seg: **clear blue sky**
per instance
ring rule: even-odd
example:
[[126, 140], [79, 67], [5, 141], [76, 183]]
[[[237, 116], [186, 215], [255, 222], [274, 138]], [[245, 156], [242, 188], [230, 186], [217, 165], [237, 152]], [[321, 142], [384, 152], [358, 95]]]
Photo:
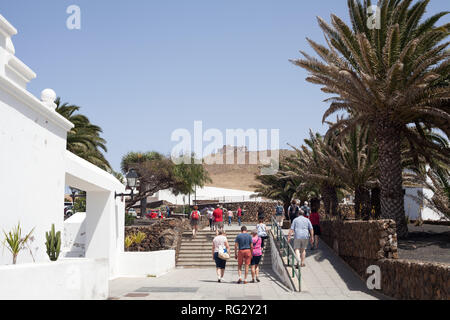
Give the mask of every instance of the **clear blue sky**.
[[[280, 146], [287, 148], [287, 143], [299, 145], [308, 134], [309, 129], [324, 132], [321, 121], [326, 105], [322, 101], [325, 97], [317, 86], [305, 82], [306, 72], [290, 63], [287, 59], [299, 57], [299, 50], [312, 51], [306, 43], [305, 36], [323, 43], [323, 38], [316, 21], [316, 15], [328, 20], [332, 12], [348, 21], [347, 0], [318, 0], [314, 1], [294, 0], [132, 0], [128, 1], [96, 0], [35, 0], [1, 0], [0, 13], [18, 29], [19, 33], [13, 39], [17, 56], [35, 71], [39, 77], [30, 83], [29, 90], [38, 97], [43, 88], [52, 87], [63, 101], [79, 105], [92, 122], [101, 126], [108, 144], [107, 158], [115, 169], [119, 169], [121, 157], [129, 151], [157, 151], [168, 154], [176, 143], [170, 141], [172, 130], [184, 127], [192, 132], [194, 120], [202, 120], [205, 128], [217, 128], [225, 132], [226, 128], [280, 129]], [[66, 25], [66, 8], [74, 3], [81, 8], [81, 30], [67, 30]], [[431, 0], [428, 14], [450, 9], [448, 0]]]

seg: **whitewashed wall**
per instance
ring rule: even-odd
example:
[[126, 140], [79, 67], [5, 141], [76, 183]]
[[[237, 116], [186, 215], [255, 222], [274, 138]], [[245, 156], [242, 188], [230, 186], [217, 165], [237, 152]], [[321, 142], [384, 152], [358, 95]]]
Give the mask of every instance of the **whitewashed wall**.
[[[45, 241], [45, 232], [50, 230], [52, 223], [61, 231], [63, 225], [63, 196], [64, 198], [66, 133], [73, 125], [42, 102], [26, 91], [26, 83], [35, 77], [34, 73], [14, 56], [14, 48], [10, 37], [17, 31], [0, 15], [0, 178], [0, 238], [3, 242], [3, 235], [2, 230], [9, 231], [20, 222], [24, 233], [34, 228], [34, 240], [32, 247], [36, 261], [49, 261], [43, 245]], [[0, 265], [11, 263], [12, 259], [8, 251], [1, 249], [0, 254]], [[24, 251], [18, 258], [18, 263], [32, 262], [31, 255]]]
[[85, 257], [86, 245], [86, 212], [79, 212], [64, 221], [64, 229], [63, 236], [64, 234], [61, 250], [61, 256], [69, 258], [81, 257]]
[[432, 190], [421, 188], [417, 188], [409, 187], [405, 189], [405, 195], [404, 199], [405, 213], [411, 220], [415, 220], [420, 218], [423, 220], [439, 221], [440, 220], [447, 220], [442, 214], [422, 205], [416, 201], [414, 197], [418, 197], [419, 192], [423, 192], [427, 197], [431, 198], [433, 194]]

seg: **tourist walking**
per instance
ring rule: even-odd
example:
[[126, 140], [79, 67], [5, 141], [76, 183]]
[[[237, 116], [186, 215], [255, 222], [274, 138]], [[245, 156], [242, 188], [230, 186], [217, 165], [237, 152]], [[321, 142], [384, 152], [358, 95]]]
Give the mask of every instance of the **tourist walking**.
[[229, 207], [227, 212], [228, 214], [228, 226], [231, 226], [233, 217], [233, 212]]
[[242, 214], [242, 210], [240, 206], [238, 206], [237, 213], [238, 223], [240, 227], [241, 225], [241, 220]]
[[319, 241], [319, 236], [321, 235], [320, 220], [320, 216], [318, 212], [318, 210], [316, 210], [313, 208], [311, 213], [309, 217], [311, 223], [313, 227], [314, 235], [314, 241], [312, 244], [311, 250], [315, 250], [318, 249]]
[[306, 256], [306, 249], [308, 245], [308, 240], [313, 244], [314, 233], [312, 225], [309, 219], [301, 215], [299, 217], [295, 218], [293, 222], [289, 231], [288, 238], [288, 242], [290, 242], [292, 234], [294, 234], [294, 244], [293, 246], [297, 257], [301, 262], [301, 267], [304, 267], [305, 265], [304, 261]]
[[264, 210], [262, 206], [259, 206], [257, 212], [258, 220], [259, 220], [263, 219], [264, 221], [265, 215]]
[[300, 210], [300, 209], [297, 204], [296, 200], [292, 200], [292, 202], [288, 209], [288, 213], [289, 219], [291, 223], [292, 224], [295, 218], [297, 218], [299, 214]]
[[214, 228], [217, 236], [219, 234], [219, 230], [223, 232], [224, 225], [223, 220], [223, 211], [220, 206], [221, 205], [217, 205], [217, 207], [214, 211], [213, 213], [214, 219]]
[[230, 251], [230, 247], [226, 236], [223, 231], [219, 231], [217, 236], [213, 239], [212, 250], [212, 257], [215, 262], [216, 266], [216, 271], [219, 284], [223, 279], [226, 266], [226, 258], [225, 260], [222, 254], [227, 253], [229, 258]]
[[284, 216], [284, 210], [283, 206], [282, 206], [280, 201], [278, 201], [277, 204], [275, 211], [276, 220], [277, 222], [280, 226], [281, 227], [283, 226]]
[[254, 283], [256, 278], [256, 282], [260, 282], [259, 275], [259, 266], [262, 256], [262, 240], [258, 235], [258, 231], [253, 229], [252, 233], [253, 253], [252, 251], [251, 269], [252, 281], [250, 282]]
[[248, 234], [246, 226], [241, 226], [241, 233], [236, 237], [235, 242], [235, 257], [238, 261], [238, 271], [239, 279], [237, 282], [238, 284], [242, 283], [242, 265], [245, 265], [244, 270], [244, 284], [247, 284], [247, 278], [250, 264], [251, 264], [252, 255], [253, 247], [253, 240], [250, 234]]
[[311, 212], [311, 208], [309, 207], [309, 203], [306, 201], [305, 200], [303, 207], [302, 205], [301, 210], [305, 213], [303, 214], [307, 217], [309, 217], [309, 216]]
[[262, 241], [261, 246], [262, 249], [264, 249], [264, 245], [265, 241], [268, 237], [267, 232], [267, 228], [265, 224], [263, 219], [259, 219], [259, 222], [256, 227], [257, 229], [257, 233], [259, 237], [260, 237]]
[[200, 219], [200, 213], [197, 206], [194, 206], [194, 210], [191, 212], [190, 217], [190, 222], [192, 229], [193, 238], [195, 239], [198, 231], [198, 226]]
[[213, 213], [213, 209], [212, 207], [208, 207], [207, 213], [207, 217], [209, 221], [209, 223], [210, 231], [214, 231], [214, 226], [213, 224], [214, 220]]

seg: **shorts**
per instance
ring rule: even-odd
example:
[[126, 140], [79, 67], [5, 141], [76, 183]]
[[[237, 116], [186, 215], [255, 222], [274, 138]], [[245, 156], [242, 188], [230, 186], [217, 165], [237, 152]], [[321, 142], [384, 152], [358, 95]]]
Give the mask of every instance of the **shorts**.
[[314, 235], [316, 236], [320, 236], [321, 234], [321, 229], [319, 225], [313, 225]]
[[191, 226], [197, 226], [199, 222], [198, 218], [196, 221], [195, 219], [191, 219], [190, 222]]
[[310, 239], [294, 239], [294, 250], [301, 249], [307, 249], [308, 244], [309, 240]]
[[252, 255], [251, 256], [251, 251], [250, 249], [246, 249], [244, 250], [239, 250], [238, 255], [238, 266], [242, 266], [243, 264], [248, 265], [252, 264], [251, 263]]
[[252, 266], [254, 265], [258, 266], [260, 263], [262, 256], [253, 256], [251, 260], [251, 264]]
[[224, 225], [223, 221], [219, 221], [221, 222], [214, 222], [214, 226], [218, 229], [223, 229]]
[[217, 252], [214, 253], [214, 258], [216, 266], [216, 268], [221, 269], [225, 269], [226, 265], [226, 263], [227, 261], [222, 259], [219, 257], [219, 253]]

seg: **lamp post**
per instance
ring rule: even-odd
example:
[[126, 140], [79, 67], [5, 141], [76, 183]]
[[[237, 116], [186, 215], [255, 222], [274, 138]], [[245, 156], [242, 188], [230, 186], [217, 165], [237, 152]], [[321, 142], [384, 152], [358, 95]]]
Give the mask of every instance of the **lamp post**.
[[131, 198], [131, 200], [133, 200], [134, 194], [133, 192], [135, 187], [137, 186], [138, 175], [135, 169], [131, 168], [127, 173], [126, 176], [127, 184], [127, 188], [131, 190], [131, 192], [132, 193], [128, 194], [123, 193], [119, 194], [116, 192], [115, 193], [115, 198], [120, 197], [122, 197], [122, 202], [124, 196], [130, 196]]

